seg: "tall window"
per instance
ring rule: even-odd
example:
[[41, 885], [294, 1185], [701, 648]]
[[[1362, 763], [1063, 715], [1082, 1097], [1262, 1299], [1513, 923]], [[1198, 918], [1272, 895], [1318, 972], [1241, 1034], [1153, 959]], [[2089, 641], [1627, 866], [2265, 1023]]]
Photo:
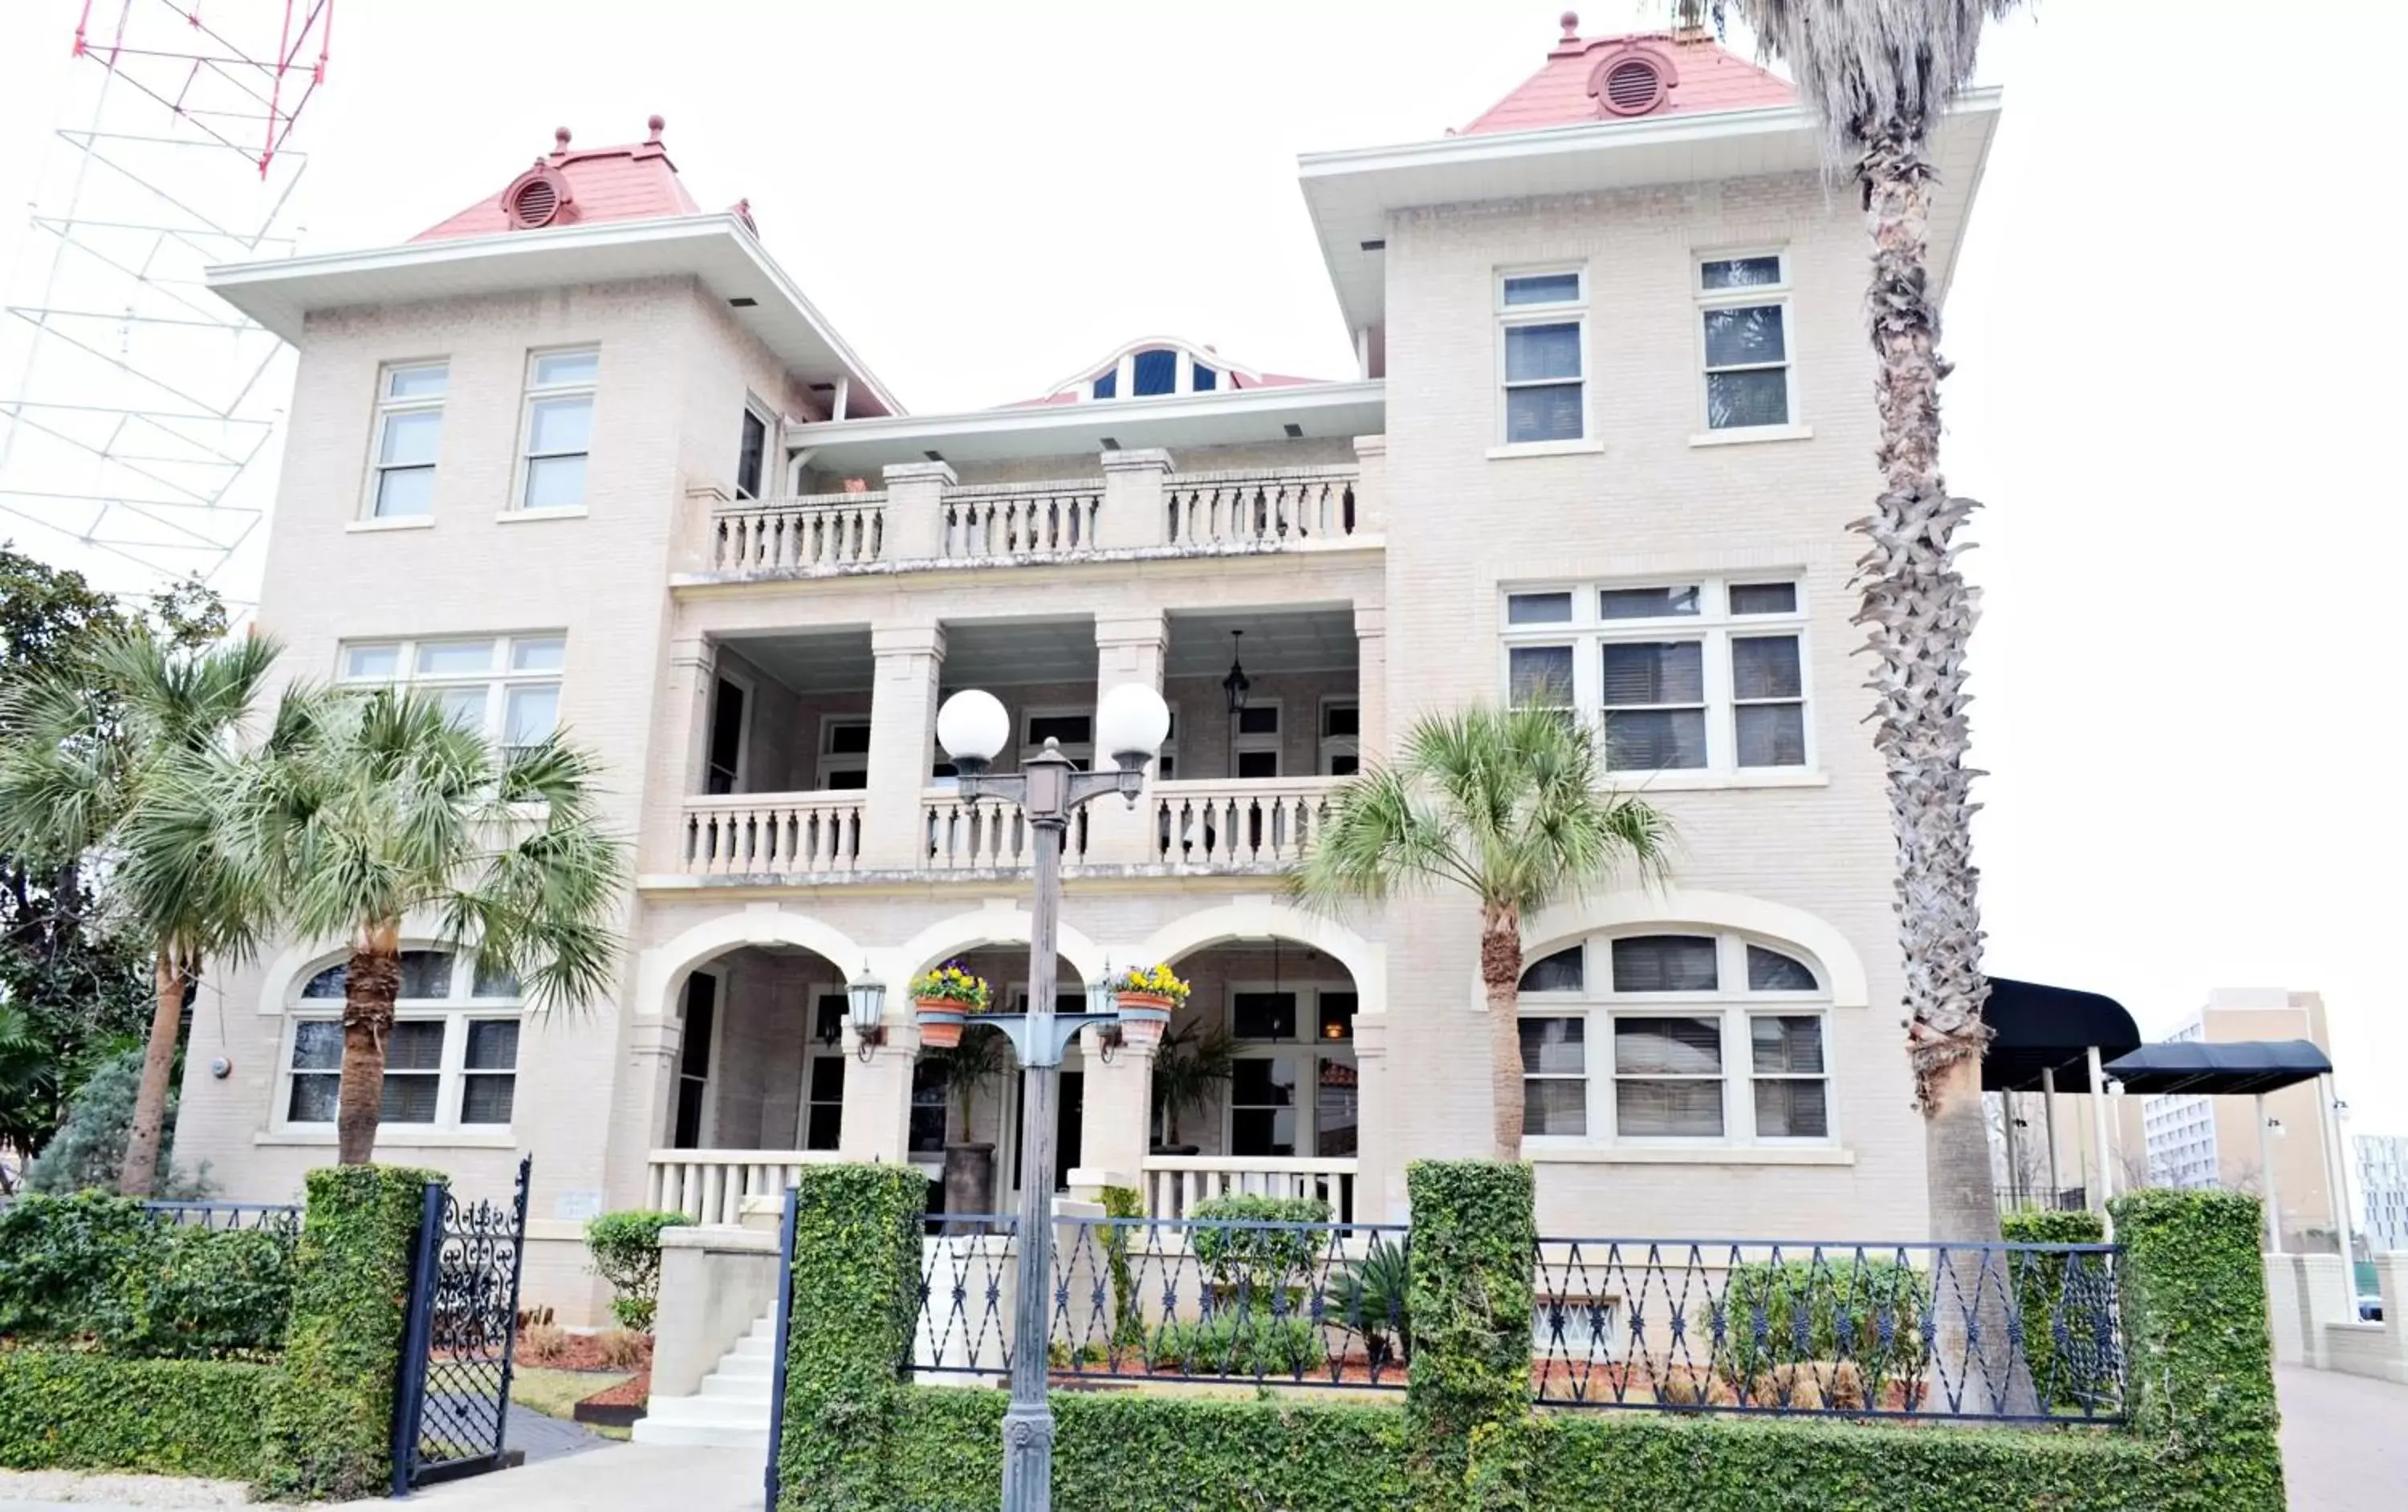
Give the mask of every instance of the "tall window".
[[1234, 1156], [1341, 1158], [1355, 1155], [1358, 1147], [1359, 1087], [1352, 1040], [1358, 998], [1350, 984], [1288, 986], [1240, 985], [1231, 991], [1229, 1027], [1238, 1050], [1228, 1094], [1227, 1151]]
[[1504, 610], [1504, 683], [1512, 705], [1572, 709], [1604, 734], [1606, 768], [1617, 772], [1684, 770], [1731, 772], [1804, 766], [1811, 761], [1802, 645], [1804, 620], [1799, 585], [1792, 578], [1698, 579], [1641, 586], [1590, 584], [1509, 592]]
[[736, 481], [736, 493], [738, 498], [750, 500], [761, 497], [770, 428], [768, 418], [756, 407], [748, 403], [742, 418]]
[[1581, 439], [1585, 435], [1584, 369], [1584, 272], [1572, 269], [1503, 275], [1498, 282], [1498, 315], [1503, 440], [1509, 445]]
[[[512, 1120], [522, 1009], [518, 983], [509, 974], [478, 971], [471, 953], [413, 948], [400, 953], [401, 977], [394, 1024], [386, 1038], [386, 1063], [381, 1088], [380, 1123], [434, 1132], [507, 1129]], [[343, 1032], [340, 1020], [348, 974], [348, 963], [337, 961], [308, 977], [290, 1011], [291, 1030], [279, 1104], [286, 1126], [332, 1128], [339, 1104]]]
[[676, 1100], [670, 1144], [675, 1148], [698, 1148], [709, 1135], [710, 1081], [713, 1060], [719, 978], [703, 971], [694, 971], [687, 979], [681, 1019]]
[[442, 422], [442, 406], [448, 384], [448, 364], [437, 362], [391, 365], [381, 372], [367, 514], [373, 519], [407, 519], [430, 515]]
[[1705, 417], [1708, 430], [1726, 430], [1785, 426], [1791, 422], [1788, 335], [1788, 287], [1784, 254], [1777, 253], [1709, 259], [1699, 262], [1696, 294], [1700, 310]]
[[565, 646], [564, 636], [538, 635], [350, 643], [341, 649], [338, 676], [343, 684], [358, 686], [406, 685], [421, 689], [437, 700], [454, 720], [509, 749], [533, 745], [552, 734], [557, 723]]
[[822, 791], [857, 791], [866, 789], [870, 735], [870, 720], [865, 716], [827, 716], [822, 720], [818, 784]]
[[530, 357], [523, 423], [524, 448], [520, 507], [530, 510], [572, 508], [583, 506], [587, 497], [587, 463], [594, 432], [595, 392], [598, 372], [597, 349], [533, 353]]
[[1733, 934], [1657, 934], [1598, 936], [1553, 952], [1526, 966], [1520, 1002], [1526, 1135], [1555, 1140], [1763, 1144], [1830, 1138], [1825, 990], [1813, 965], [1785, 949]]

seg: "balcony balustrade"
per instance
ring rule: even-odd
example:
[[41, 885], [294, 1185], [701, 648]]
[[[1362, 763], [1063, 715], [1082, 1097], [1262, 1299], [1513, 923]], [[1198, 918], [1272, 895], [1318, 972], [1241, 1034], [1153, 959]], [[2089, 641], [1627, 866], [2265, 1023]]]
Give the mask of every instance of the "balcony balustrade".
[[1073, 554], [1096, 549], [1104, 485], [1099, 479], [1074, 479], [1007, 485], [963, 486], [946, 490], [941, 553], [948, 561], [1016, 560]]
[[1150, 801], [1154, 808], [1154, 860], [1166, 864], [1226, 868], [1285, 865], [1297, 861], [1329, 817], [1340, 777], [1300, 777], [1158, 782], [1151, 787]]
[[714, 574], [751, 578], [823, 574], [873, 563], [882, 559], [886, 499], [884, 492], [848, 492], [735, 503], [714, 510], [709, 539], [708, 568]]
[[1289, 1199], [1318, 1199], [1328, 1204], [1333, 1222], [1353, 1222], [1358, 1161], [1354, 1158], [1276, 1158], [1225, 1156], [1153, 1156], [1143, 1159], [1142, 1177], [1147, 1217], [1159, 1220], [1179, 1220], [1187, 1217], [1200, 1201], [1232, 1195], [1250, 1195]]
[[1356, 469], [1343, 465], [1268, 470], [1247, 470], [1173, 475], [1166, 480], [1167, 506], [1165, 540], [1167, 545], [1215, 549], [1277, 549], [1342, 541], [1357, 532]]
[[648, 1157], [648, 1206], [658, 1211], [681, 1211], [697, 1223], [733, 1225], [741, 1222], [746, 1198], [780, 1201], [806, 1164], [838, 1163], [839, 1155], [832, 1151], [673, 1148], [651, 1150]]
[[695, 797], [685, 800], [679, 870], [692, 876], [795, 877], [845, 874], [855, 869], [860, 853], [864, 793], [856, 791]]

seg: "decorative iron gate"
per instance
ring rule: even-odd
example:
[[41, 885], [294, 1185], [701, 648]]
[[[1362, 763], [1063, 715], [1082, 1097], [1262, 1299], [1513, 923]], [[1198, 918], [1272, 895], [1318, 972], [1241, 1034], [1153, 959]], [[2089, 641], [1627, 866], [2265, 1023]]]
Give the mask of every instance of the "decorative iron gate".
[[527, 1212], [531, 1156], [519, 1163], [513, 1200], [506, 1206], [485, 1200], [464, 1205], [444, 1183], [426, 1184], [415, 1251], [394, 1435], [394, 1495], [403, 1495], [415, 1487], [499, 1468], [506, 1462], [505, 1439]]

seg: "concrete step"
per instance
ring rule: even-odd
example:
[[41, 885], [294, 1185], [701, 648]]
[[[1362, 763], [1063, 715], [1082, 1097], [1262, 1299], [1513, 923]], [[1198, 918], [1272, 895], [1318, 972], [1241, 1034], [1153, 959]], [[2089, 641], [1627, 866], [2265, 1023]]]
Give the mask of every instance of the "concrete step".
[[738, 1377], [756, 1377], [767, 1383], [773, 1374], [775, 1362], [771, 1355], [765, 1351], [756, 1355], [731, 1352], [721, 1360], [715, 1374]]
[[715, 1372], [701, 1382], [699, 1395], [716, 1399], [758, 1403], [766, 1414], [771, 1399], [771, 1381], [766, 1377], [731, 1377]]
[[738, 1357], [775, 1359], [774, 1342], [769, 1336], [754, 1334], [739, 1338], [728, 1352], [727, 1358]]
[[632, 1433], [635, 1441], [642, 1443], [744, 1448], [766, 1453], [769, 1425], [768, 1405], [699, 1395], [652, 1398], [646, 1417], [637, 1422]]

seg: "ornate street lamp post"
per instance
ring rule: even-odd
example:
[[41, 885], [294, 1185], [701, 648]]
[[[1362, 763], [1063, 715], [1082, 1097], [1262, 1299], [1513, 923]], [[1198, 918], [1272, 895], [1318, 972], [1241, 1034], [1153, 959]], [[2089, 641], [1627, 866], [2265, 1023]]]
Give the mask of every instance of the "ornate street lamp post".
[[1060, 1062], [1067, 1044], [1083, 1026], [1114, 1022], [1116, 1011], [1057, 1014], [1054, 1010], [1061, 853], [1072, 811], [1097, 797], [1115, 792], [1135, 806], [1147, 767], [1168, 734], [1169, 713], [1160, 695], [1148, 686], [1128, 684], [1106, 692], [1096, 710], [1096, 745], [1112, 755], [1114, 771], [1081, 773], [1052, 739], [1013, 776], [986, 775], [1010, 735], [1010, 722], [1001, 702], [983, 691], [965, 690], [947, 700], [938, 714], [938, 737], [955, 767], [963, 799], [989, 794], [1016, 800], [1033, 832], [1036, 895], [1032, 908], [1027, 1013], [1016, 1023], [1007, 1015], [996, 1024], [1010, 1036], [1024, 1074], [1021, 1187], [1018, 1198], [1016, 1282], [1010, 1404], [1004, 1422], [1003, 1512], [1049, 1512], [1054, 1421], [1048, 1398], [1052, 1227], [1050, 1207], [1055, 1175]]

